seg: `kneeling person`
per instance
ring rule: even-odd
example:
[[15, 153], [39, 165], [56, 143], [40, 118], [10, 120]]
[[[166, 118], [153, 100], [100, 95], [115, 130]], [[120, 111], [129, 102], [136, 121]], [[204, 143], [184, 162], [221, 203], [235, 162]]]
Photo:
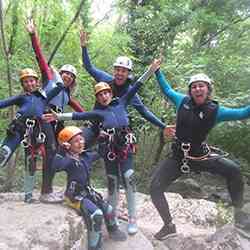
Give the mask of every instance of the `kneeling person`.
[[126, 240], [126, 235], [124, 232], [120, 231], [116, 222], [113, 209], [108, 203], [103, 200], [102, 196], [93, 189], [90, 185], [90, 175], [91, 163], [99, 157], [96, 153], [90, 152], [84, 150], [85, 141], [82, 135], [82, 130], [74, 126], [67, 126], [58, 134], [58, 141], [61, 146], [61, 150], [54, 158], [52, 164], [54, 171], [65, 171], [67, 174], [67, 188], [65, 194], [66, 200], [70, 206], [76, 208], [84, 218], [87, 223], [88, 229], [88, 234], [89, 250], [102, 250], [102, 239], [101, 226], [104, 218], [110, 236], [113, 240], [122, 241]]

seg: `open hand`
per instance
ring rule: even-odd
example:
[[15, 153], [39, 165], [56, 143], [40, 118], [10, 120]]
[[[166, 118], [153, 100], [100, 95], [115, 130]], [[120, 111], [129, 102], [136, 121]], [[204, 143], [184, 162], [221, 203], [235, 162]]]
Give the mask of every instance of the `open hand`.
[[86, 31], [84, 31], [83, 27], [80, 31], [80, 43], [81, 47], [86, 47], [87, 45], [88, 39], [88, 35]]
[[51, 113], [43, 114], [42, 116], [42, 120], [48, 123], [58, 120], [58, 116], [56, 112], [52, 110], [51, 109]]
[[165, 127], [163, 132], [164, 136], [170, 139], [173, 139], [175, 136], [176, 129], [176, 125], [169, 125]]
[[161, 58], [157, 59], [154, 59], [150, 66], [150, 70], [153, 72], [154, 72], [159, 69], [161, 65], [161, 60], [162, 62]]
[[32, 18], [29, 18], [28, 20], [27, 18], [26, 29], [28, 32], [28, 33], [33, 34], [36, 32], [36, 29]]

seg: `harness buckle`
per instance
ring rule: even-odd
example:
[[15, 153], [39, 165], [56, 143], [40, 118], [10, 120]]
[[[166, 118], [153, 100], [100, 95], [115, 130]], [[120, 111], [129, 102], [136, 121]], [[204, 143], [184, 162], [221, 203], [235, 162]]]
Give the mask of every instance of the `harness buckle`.
[[61, 108], [57, 106], [55, 108], [55, 112], [58, 113], [62, 113], [63, 112], [62, 108]]
[[17, 120], [23, 115], [19, 113], [16, 113], [14, 119]]
[[31, 119], [28, 118], [26, 121], [26, 126], [30, 129], [34, 127], [35, 125], [35, 120]]
[[115, 153], [110, 151], [110, 152], [107, 153], [107, 159], [110, 161], [114, 161], [116, 158], [116, 154]]
[[36, 138], [37, 143], [44, 143], [46, 138], [46, 137], [45, 133], [41, 132], [37, 135], [39, 136]]
[[183, 163], [181, 167], [182, 168], [180, 168], [182, 173], [186, 174], [190, 173], [190, 166], [186, 163], [188, 163], [188, 161], [185, 157], [183, 160], [182, 158], [182, 163]]
[[29, 147], [29, 143], [27, 139], [28, 138], [24, 138], [21, 142], [21, 146], [24, 148], [28, 148]]
[[124, 143], [127, 144], [136, 144], [136, 138], [134, 134], [133, 133], [129, 133], [125, 135], [126, 142]]
[[106, 129], [107, 134], [109, 134], [111, 136], [115, 135], [115, 128], [109, 128], [111, 129]]
[[181, 148], [184, 153], [186, 153], [190, 151], [191, 145], [190, 143], [181, 143]]

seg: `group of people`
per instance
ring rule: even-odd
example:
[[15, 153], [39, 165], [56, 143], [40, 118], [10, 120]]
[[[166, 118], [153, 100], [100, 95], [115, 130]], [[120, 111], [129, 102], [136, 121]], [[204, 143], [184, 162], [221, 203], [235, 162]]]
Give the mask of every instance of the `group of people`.
[[[45, 202], [60, 202], [63, 198], [58, 194], [53, 192], [52, 183], [55, 173], [59, 171], [65, 171], [67, 175], [67, 184], [64, 197], [68, 205], [78, 210], [85, 220], [88, 226], [89, 250], [102, 250], [102, 238], [101, 227], [104, 220], [111, 239], [123, 242], [128, 237], [119, 228], [117, 209], [120, 185], [124, 187], [127, 200], [128, 212], [128, 225], [127, 230], [129, 235], [135, 235], [138, 230], [136, 222], [136, 181], [133, 163], [136, 140], [130, 124], [127, 108], [130, 104], [148, 121], [163, 130], [165, 135], [173, 137], [172, 154], [166, 159], [160, 163], [153, 173], [149, 192], [153, 203], [164, 223], [163, 227], [154, 236], [160, 240], [166, 239], [169, 235], [176, 233], [176, 227], [172, 219], [164, 193], [169, 185], [179, 177], [191, 171], [198, 172], [206, 171], [215, 174], [219, 174], [225, 178], [235, 211], [235, 225], [246, 230], [250, 229], [250, 222], [248, 217], [242, 210], [244, 185], [242, 175], [238, 164], [225, 157], [223, 153], [216, 151], [206, 143], [207, 136], [211, 129], [219, 122], [245, 119], [250, 117], [250, 105], [243, 108], [227, 108], [212, 100], [213, 83], [211, 79], [203, 73], [193, 75], [188, 83], [188, 93], [185, 95], [175, 91], [168, 82], [161, 71], [161, 59], [155, 59], [143, 75], [134, 81], [132, 75], [132, 61], [126, 56], [119, 56], [114, 63], [112, 75], [97, 68], [91, 63], [88, 53], [86, 32], [80, 31], [80, 42], [82, 50], [82, 59], [84, 68], [95, 80], [94, 93], [96, 102], [92, 111], [87, 112], [71, 95], [76, 83], [77, 72], [74, 66], [67, 64], [63, 65], [58, 72], [49, 66], [41, 50], [35, 26], [32, 20], [28, 20], [27, 30], [31, 37], [32, 44], [40, 69], [42, 78], [41, 89], [38, 74], [32, 69], [23, 69], [20, 73], [20, 79], [23, 89], [23, 93], [0, 101], [0, 109], [16, 104], [19, 108], [15, 117], [8, 127], [6, 137], [0, 147], [0, 166], [4, 167], [20, 143], [25, 149], [25, 167], [26, 171], [24, 183], [25, 202], [32, 202], [37, 157], [42, 154], [43, 160], [43, 176], [40, 201]], [[154, 73], [164, 95], [175, 105], [177, 110], [176, 129], [166, 125], [150, 111], [142, 102], [137, 92]], [[103, 158], [106, 173], [108, 194], [106, 199], [91, 186], [90, 177], [92, 161]], [[63, 126], [63, 120], [88, 120], [92, 122], [90, 127], [82, 129], [75, 126]], [[97, 152], [90, 151], [85, 147], [95, 142], [98, 146]], [[76, 111], [72, 113], [63, 113], [65, 105], [69, 105]]]

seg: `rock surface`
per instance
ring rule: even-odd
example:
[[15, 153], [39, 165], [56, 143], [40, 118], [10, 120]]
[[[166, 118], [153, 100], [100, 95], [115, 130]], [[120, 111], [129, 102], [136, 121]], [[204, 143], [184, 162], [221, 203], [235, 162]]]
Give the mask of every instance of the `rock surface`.
[[15, 249], [22, 250], [32, 250], [38, 249], [42, 250], [57, 249], [59, 250], [72, 249], [77, 241], [87, 242], [87, 235], [85, 226], [81, 218], [77, 215], [75, 211], [59, 204], [55, 205], [48, 205], [40, 203], [28, 204], [24, 204], [21, 194], [2, 194], [0, 197], [0, 239], [0, 249], [3, 250]]
[[[250, 241], [245, 234], [237, 230], [231, 225], [227, 225], [217, 230], [216, 225], [218, 218], [218, 212], [216, 203], [200, 199], [184, 199], [179, 194], [167, 193], [166, 196], [169, 202], [172, 215], [177, 228], [177, 235], [170, 237], [164, 241], [158, 241], [154, 239], [153, 234], [161, 228], [162, 222], [158, 214], [152, 204], [149, 196], [143, 194], [137, 193], [137, 207], [139, 232], [134, 236], [128, 236], [128, 240], [124, 242], [113, 242], [109, 237], [107, 231], [103, 227], [104, 235], [104, 250], [188, 250], [234, 250], [245, 250], [250, 249]], [[57, 249], [61, 250], [87, 250], [87, 234], [86, 229], [81, 217], [73, 210], [60, 204], [56, 205], [38, 203], [30, 204], [26, 204], [22, 202], [22, 194], [0, 194], [0, 250], [53, 250]], [[121, 217], [126, 218], [126, 205], [124, 192], [121, 192], [120, 207]], [[120, 224], [122, 230], [126, 231], [126, 222], [122, 221]]]

